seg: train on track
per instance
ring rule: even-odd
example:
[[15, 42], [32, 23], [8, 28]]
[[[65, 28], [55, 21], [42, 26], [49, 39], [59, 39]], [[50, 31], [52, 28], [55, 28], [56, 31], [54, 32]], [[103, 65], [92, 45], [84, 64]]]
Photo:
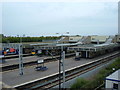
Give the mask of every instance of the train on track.
[[12, 55], [19, 54], [19, 50], [18, 49], [10, 48], [4, 48], [4, 50], [1, 50], [0, 53], [3, 55]]

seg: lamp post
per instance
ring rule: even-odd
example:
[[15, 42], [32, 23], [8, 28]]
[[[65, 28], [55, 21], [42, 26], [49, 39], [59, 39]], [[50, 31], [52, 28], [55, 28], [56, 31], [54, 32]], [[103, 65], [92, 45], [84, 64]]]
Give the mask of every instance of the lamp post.
[[[22, 41], [22, 37], [20, 37], [19, 52], [19, 75], [23, 75], [23, 59], [22, 58], [23, 50], [22, 46], [23, 48]], [[23, 36], [25, 36], [24, 34]]]
[[[62, 44], [61, 46], [61, 50], [59, 64], [59, 90], [61, 89], [61, 69], [62, 67], [63, 75], [63, 88], [65, 88], [65, 71], [64, 64], [65, 56], [65, 52]], [[61, 36], [61, 37], [63, 41], [63, 33]], [[69, 32], [66, 33], [69, 34]], [[55, 33], [58, 34], [60, 33]]]
[[19, 44], [19, 75], [23, 75], [23, 67], [22, 54], [22, 44]]

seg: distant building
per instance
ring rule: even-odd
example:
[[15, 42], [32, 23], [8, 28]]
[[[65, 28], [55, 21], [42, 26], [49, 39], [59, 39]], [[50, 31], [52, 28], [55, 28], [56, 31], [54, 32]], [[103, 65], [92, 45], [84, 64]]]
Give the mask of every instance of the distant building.
[[115, 38], [113, 39], [113, 43], [120, 43], [120, 35], [115, 35]]
[[101, 36], [94, 35], [90, 36], [91, 38], [91, 43], [98, 44], [105, 43], [109, 37], [110, 36]]
[[65, 36], [61, 37], [61, 39], [59, 41], [59, 43], [75, 43], [79, 41], [82, 37], [83, 36]]
[[[62, 38], [57, 41], [59, 43], [75, 43], [88, 44], [96, 44], [109, 43], [113, 43], [117, 42], [118, 40], [116, 42], [116, 40], [115, 36], [100, 36], [96, 35], [93, 35], [89, 36], [66, 36], [60, 37]], [[117, 36], [117, 38], [118, 38], [118, 37]]]
[[70, 36], [69, 38], [69, 42], [78, 42], [81, 38], [82, 40], [82, 36]]
[[57, 42], [62, 43], [75, 43], [79, 42], [83, 44], [87, 44], [91, 43], [91, 41], [90, 36], [64, 36]]
[[116, 71], [107, 77], [106, 76], [106, 81], [105, 88], [111, 90], [120, 90], [120, 69]]

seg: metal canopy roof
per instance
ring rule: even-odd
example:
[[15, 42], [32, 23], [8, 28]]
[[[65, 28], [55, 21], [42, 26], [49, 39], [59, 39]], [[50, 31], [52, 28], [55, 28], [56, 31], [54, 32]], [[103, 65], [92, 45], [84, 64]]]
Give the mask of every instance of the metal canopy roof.
[[34, 47], [36, 48], [34, 49], [60, 49], [63, 45], [63, 47], [74, 46], [77, 44], [72, 44], [68, 43], [64, 44], [52, 43], [41, 43], [39, 44], [30, 44]]
[[116, 44], [101, 44], [99, 45], [84, 45], [73, 47], [68, 47], [68, 50], [72, 50], [81, 51], [99, 51], [104, 49], [108, 49], [113, 47], [117, 47], [120, 46], [120, 45]]
[[29, 44], [32, 46], [38, 46], [49, 45], [53, 43], [37, 43], [35, 44]]
[[82, 47], [78, 46], [80, 47], [68, 47], [68, 50], [72, 50], [79, 51], [96, 51], [97, 49], [93, 47]]
[[[61, 49], [62, 45], [65, 49], [66, 46], [68, 49], [68, 50], [72, 50], [83, 51], [95, 51], [93, 52], [97, 51], [109, 48], [120, 46], [120, 45], [111, 43], [112, 44], [105, 44], [107, 43], [97, 45], [93, 44], [88, 44], [84, 45], [77, 43], [72, 44], [68, 43], [64, 44], [54, 43], [40, 43], [36, 44], [29, 44], [31, 45], [36, 49], [38, 50], [39, 49], [47, 50], [45, 49], [49, 50], [47, 49], [51, 50], [49, 49]], [[73, 47], [70, 47], [71, 46]]]
[[31, 44], [29, 45], [36, 46], [67, 46], [78, 45], [77, 43], [72, 44], [68, 43], [63, 44], [57, 43], [38, 43], [36, 44]]

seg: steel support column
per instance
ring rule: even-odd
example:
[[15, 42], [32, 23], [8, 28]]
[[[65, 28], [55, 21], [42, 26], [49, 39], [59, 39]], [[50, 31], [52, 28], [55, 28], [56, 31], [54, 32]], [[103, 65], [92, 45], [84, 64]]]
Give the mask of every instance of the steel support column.
[[23, 53], [22, 50], [22, 44], [19, 44], [19, 74], [22, 75], [23, 75], [23, 66], [22, 53]]

